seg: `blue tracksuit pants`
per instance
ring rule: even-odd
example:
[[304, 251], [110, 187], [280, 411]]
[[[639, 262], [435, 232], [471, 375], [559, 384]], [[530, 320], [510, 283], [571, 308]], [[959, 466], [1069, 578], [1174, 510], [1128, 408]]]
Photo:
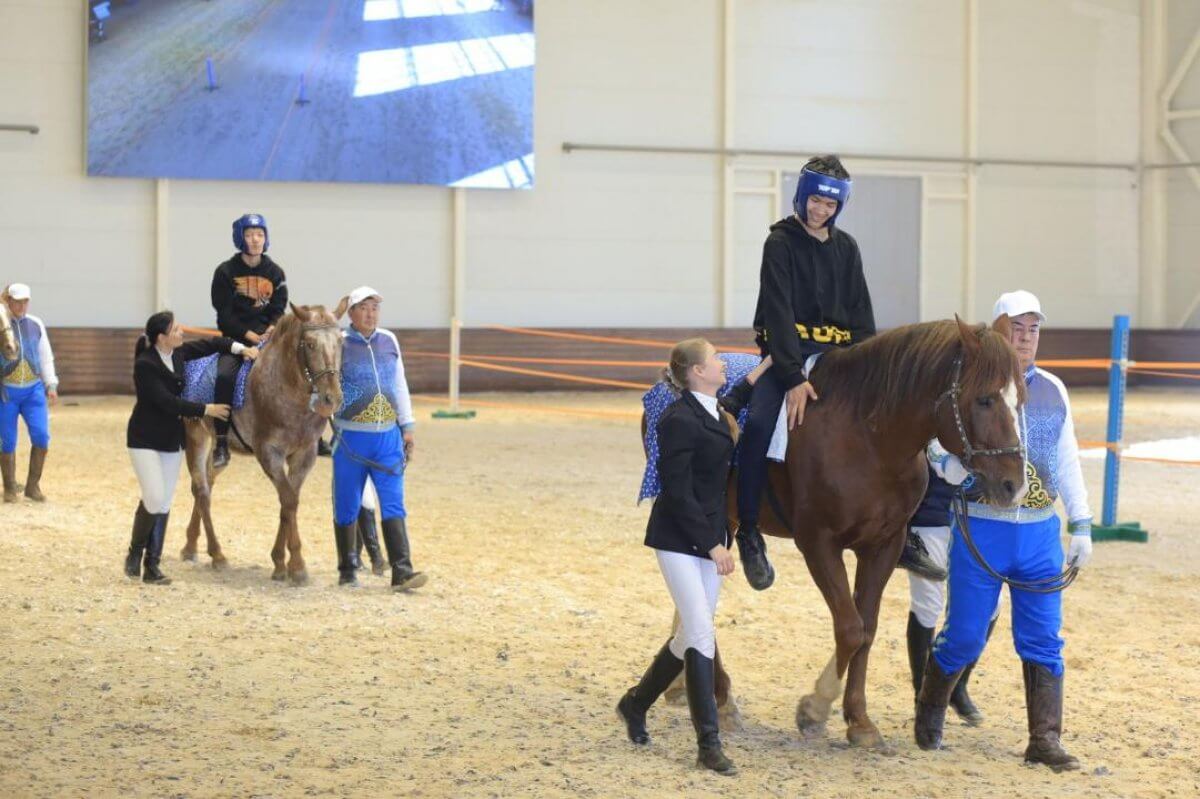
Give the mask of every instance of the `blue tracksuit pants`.
[[[333, 498], [335, 523], [339, 525], [353, 525], [359, 516], [366, 479], [370, 476], [378, 495], [381, 519], [405, 518], [403, 472], [404, 458], [402, 434], [398, 426], [382, 432], [341, 431], [333, 449]], [[352, 458], [349, 453], [386, 467], [387, 470], [373, 468]]]
[[18, 388], [8, 386], [4, 387], [6, 399], [0, 406], [0, 450], [5, 454], [16, 452], [18, 440], [18, 417], [24, 418], [32, 444], [36, 448], [48, 449], [50, 441], [48, 407], [44, 384], [40, 380], [29, 386]]
[[[944, 673], [951, 674], [977, 660], [984, 648], [988, 626], [997, 604], [1002, 583], [985, 572], [970, 553], [956, 524], [953, 530], [949, 567], [949, 595], [946, 621], [935, 642], [934, 656]], [[1060, 536], [1061, 525], [1057, 516], [1038, 522], [1021, 523], [970, 518], [972, 536], [980, 552], [994, 570], [1006, 577], [1028, 581], [1052, 577], [1062, 572], [1064, 557]], [[1021, 659], [1046, 666], [1056, 677], [1063, 674], [1062, 593], [1039, 594], [1013, 589], [1010, 593], [1014, 645]]]

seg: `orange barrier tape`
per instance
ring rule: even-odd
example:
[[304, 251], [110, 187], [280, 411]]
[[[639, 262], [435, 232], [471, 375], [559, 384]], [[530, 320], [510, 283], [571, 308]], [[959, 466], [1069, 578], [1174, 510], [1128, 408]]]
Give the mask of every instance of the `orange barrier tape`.
[[636, 389], [644, 391], [652, 387], [652, 384], [645, 384], [564, 374], [560, 373], [491, 364], [463, 359], [459, 359], [462, 365], [489, 370], [520, 374], [537, 377], [551, 378], [565, 381], [622, 388]]
[[1160, 376], [1184, 379], [1200, 380], [1200, 375], [1187, 374], [1174, 372], [1147, 370], [1139, 370], [1140, 374], [1156, 376]]
[[[576, 365], [630, 367], [651, 367], [660, 368], [666, 365], [666, 361], [613, 361], [578, 359], [561, 359], [533, 357], [499, 356], [471, 354], [463, 356], [478, 361], [520, 363], [535, 363], [549, 365]], [[442, 359], [449, 359], [449, 353], [435, 353], [420, 351], [404, 350], [404, 356], [434, 357]]]
[[181, 329], [185, 334], [197, 336], [218, 336], [222, 335], [219, 330], [181, 325]]
[[[559, 406], [531, 405], [516, 403], [505, 403], [471, 399], [461, 401], [465, 405], [511, 410], [534, 411], [591, 417], [626, 419], [636, 419], [642, 416], [642, 412], [624, 411], [613, 411], [594, 409], [582, 409]], [[448, 401], [448, 396], [442, 395], [413, 395], [414, 400], [443, 403]]]
[[[626, 345], [660, 348], [671, 348], [678, 342], [644, 339], [598, 336], [593, 335], [495, 325], [490, 325], [485, 328], [509, 333], [603, 343], [628, 344]], [[752, 354], [758, 354], [758, 350], [751, 348], [717, 347], [718, 351]]]
[[1036, 362], [1038, 366], [1057, 368], [1102, 369], [1108, 369], [1111, 364], [1110, 359], [1049, 359], [1045, 360], [1039, 359]]

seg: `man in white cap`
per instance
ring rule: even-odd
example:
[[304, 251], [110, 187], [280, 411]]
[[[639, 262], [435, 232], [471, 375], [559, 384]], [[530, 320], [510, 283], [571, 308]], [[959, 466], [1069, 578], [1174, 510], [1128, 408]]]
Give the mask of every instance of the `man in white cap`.
[[[969, 503], [968, 514], [973, 539], [984, 559], [1003, 576], [1032, 583], [1062, 574], [1064, 556], [1060, 538], [1061, 524], [1052, 504], [1060, 495], [1065, 506], [1071, 540], [1065, 558], [1068, 565], [1083, 567], [1091, 556], [1091, 515], [1080, 466], [1069, 401], [1065, 387], [1058, 378], [1035, 365], [1041, 327], [1046, 318], [1036, 297], [1026, 290], [1002, 294], [994, 306], [993, 319], [1007, 314], [1012, 326], [1011, 341], [1025, 373], [1026, 400], [1019, 419], [1027, 456], [1026, 469], [1028, 490], [1016, 508], [995, 507], [976, 497]], [[950, 553], [948, 614], [927, 663], [918, 702], [914, 736], [922, 749], [940, 749], [947, 702], [962, 671], [980, 656], [1002, 584], [975, 561], [956, 525]], [[1029, 736], [1025, 762], [1048, 764], [1055, 772], [1080, 768], [1080, 762], [1062, 747], [1063, 678], [1062, 593], [1041, 593], [1011, 589], [1013, 639], [1023, 667]]]
[[405, 591], [423, 586], [428, 576], [413, 569], [406, 525], [403, 473], [413, 454], [415, 424], [398, 339], [389, 331], [378, 327], [381, 294], [367, 285], [352, 290], [348, 298], [351, 326], [344, 331], [342, 375], [343, 405], [331, 420], [334, 428], [333, 472], [335, 539], [338, 556], [339, 585], [357, 585], [356, 539], [365, 483], [369, 476], [378, 495], [382, 535], [392, 571], [391, 587], [396, 591]]
[[16, 480], [16, 454], [19, 417], [24, 419], [31, 441], [31, 449], [28, 475], [24, 489], [25, 497], [41, 503], [46, 499], [40, 490], [40, 481], [50, 441], [48, 406], [56, 403], [58, 380], [54, 366], [54, 358], [43, 321], [27, 313], [32, 295], [30, 287], [23, 283], [12, 283], [1, 295], [11, 314], [11, 323], [18, 346], [16, 359], [8, 362], [0, 355], [0, 371], [3, 375], [3, 384], [0, 391], [0, 470], [3, 480], [3, 501], [18, 502], [20, 487]]

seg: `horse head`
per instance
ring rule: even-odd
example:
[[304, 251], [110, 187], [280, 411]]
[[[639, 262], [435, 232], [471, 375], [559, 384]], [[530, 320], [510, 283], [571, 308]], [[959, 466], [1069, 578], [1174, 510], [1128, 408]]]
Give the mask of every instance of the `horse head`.
[[286, 342], [295, 349], [300, 374], [311, 396], [311, 410], [326, 418], [331, 417], [342, 404], [343, 398], [341, 387], [342, 335], [335, 316], [322, 305], [302, 306], [291, 304], [291, 313], [281, 320], [279, 332], [280, 343]]
[[989, 328], [984, 325], [968, 326], [955, 316], [962, 348], [955, 360], [951, 388], [944, 394], [937, 418], [938, 439], [975, 474], [986, 498], [992, 504], [1008, 506], [1022, 499], [1028, 487], [1025, 469], [1025, 454], [1021, 439], [1019, 418], [1025, 399], [1025, 385], [1017, 355], [1009, 343], [1010, 324], [1007, 316], [1002, 316]]
[[11, 324], [11, 318], [7, 303], [8, 296], [6, 291], [0, 297], [0, 352], [6, 360], [12, 361], [18, 357], [18, 349], [17, 340]]

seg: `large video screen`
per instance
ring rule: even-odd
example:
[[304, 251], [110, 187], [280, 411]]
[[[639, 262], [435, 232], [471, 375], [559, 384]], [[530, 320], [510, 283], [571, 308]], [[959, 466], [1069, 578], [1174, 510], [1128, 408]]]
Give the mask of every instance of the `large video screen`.
[[149, 178], [404, 183], [527, 189], [533, 186], [534, 2], [527, 0], [90, 0], [88, 16], [87, 167], [88, 175]]

